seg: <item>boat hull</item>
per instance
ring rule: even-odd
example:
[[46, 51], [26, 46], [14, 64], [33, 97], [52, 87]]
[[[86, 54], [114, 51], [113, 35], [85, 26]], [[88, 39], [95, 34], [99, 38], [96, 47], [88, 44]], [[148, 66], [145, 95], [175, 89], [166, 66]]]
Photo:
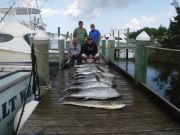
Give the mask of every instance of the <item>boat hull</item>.
[[4, 77], [0, 77], [0, 135], [12, 135], [14, 131], [13, 128], [14, 128], [13, 126], [14, 118], [19, 109], [22, 107], [25, 97], [26, 93], [28, 93], [28, 98], [27, 102], [33, 100], [32, 92], [30, 88], [30, 90], [28, 90], [28, 87], [30, 79], [30, 72], [19, 71], [14, 73], [13, 74], [7, 75]]
[[0, 49], [0, 62], [27, 62], [31, 61], [31, 59], [30, 54], [26, 53], [13, 51], [9, 50], [4, 50]]

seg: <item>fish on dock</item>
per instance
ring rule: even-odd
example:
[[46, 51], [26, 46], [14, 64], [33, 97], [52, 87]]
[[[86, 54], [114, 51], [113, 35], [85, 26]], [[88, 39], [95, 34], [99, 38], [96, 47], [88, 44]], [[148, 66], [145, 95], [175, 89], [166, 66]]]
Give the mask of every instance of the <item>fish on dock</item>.
[[113, 80], [104, 78], [100, 78], [96, 77], [98, 78], [94, 77], [96, 78], [84, 79], [86, 78], [75, 80], [74, 81], [72, 84], [72, 85], [75, 84], [81, 84], [89, 82], [103, 82], [110, 85], [113, 85]]
[[79, 65], [74, 65], [74, 68], [78, 68], [91, 67], [96, 67], [96, 65], [94, 64], [83, 64]]
[[116, 78], [115, 75], [108, 72], [103, 73], [99, 72], [96, 72], [98, 73], [94, 73], [98, 76], [102, 76], [100, 77], [106, 78], [115, 79]]
[[78, 98], [84, 98], [85, 100], [90, 99], [104, 100], [108, 99], [117, 98], [121, 96], [119, 92], [117, 92], [117, 90], [113, 88], [105, 87], [107, 88], [101, 87], [93, 87], [95, 88], [91, 88], [82, 90], [79, 92], [72, 94], [66, 96], [60, 99], [59, 101], [61, 101], [67, 97]]
[[[81, 72], [85, 71], [98, 70], [98, 68], [96, 67], [85, 67], [83, 68], [76, 68], [75, 71], [81, 71]], [[100, 71], [100, 70], [99, 69], [99, 71]]]
[[93, 74], [85, 75], [73, 75], [73, 79], [76, 80], [86, 78], [84, 79], [89, 78], [94, 78], [95, 76], [94, 72]]
[[[74, 80], [79, 81], [89, 80], [92, 79], [97, 79], [95, 80], [100, 81], [102, 79], [106, 79], [103, 75], [98, 74], [94, 73], [96, 74], [83, 75], [77, 76], [73, 76]], [[106, 78], [108, 79], [110, 78]], [[86, 81], [86, 82], [87, 82], [88, 81]]]
[[78, 72], [90, 71], [97, 70], [95, 71], [106, 72], [110, 72], [110, 70], [108, 68], [102, 67], [98, 65], [90, 67], [88, 67], [76, 68], [75, 71]]
[[69, 105], [73, 105], [87, 107], [95, 108], [106, 109], [120, 109], [126, 106], [126, 105], [118, 101], [62, 101], [61, 104]]
[[99, 73], [97, 72], [101, 73], [102, 72], [96, 69], [95, 70], [91, 70], [83, 71], [79, 71], [77, 70], [72, 73], [73, 75], [76, 74], [89, 75], [87, 74]]
[[87, 82], [87, 83], [79, 85], [73, 85], [63, 91], [74, 90], [79, 90], [92, 88], [97, 87], [95, 88], [99, 87], [102, 87], [107, 88], [105, 87], [110, 88], [114, 87], [111, 85], [105, 84], [107, 83], [99, 82]]
[[110, 72], [109, 68], [106, 68], [102, 66], [98, 65], [96, 65], [97, 69], [101, 71], [102, 72]]
[[89, 75], [94, 74], [98, 72], [101, 72], [99, 71], [88, 71], [84, 72], [74, 72], [73, 74], [74, 76], [83, 75]]

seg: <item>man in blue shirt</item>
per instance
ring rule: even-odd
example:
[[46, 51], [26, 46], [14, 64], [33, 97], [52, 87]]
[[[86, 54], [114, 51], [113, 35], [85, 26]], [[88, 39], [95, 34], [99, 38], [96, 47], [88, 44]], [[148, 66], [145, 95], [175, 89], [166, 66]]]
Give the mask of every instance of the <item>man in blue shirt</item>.
[[98, 29], [97, 31], [95, 28], [95, 25], [93, 24], [90, 25], [91, 31], [89, 33], [89, 37], [91, 37], [93, 41], [96, 45], [98, 47], [100, 41], [101, 35]]

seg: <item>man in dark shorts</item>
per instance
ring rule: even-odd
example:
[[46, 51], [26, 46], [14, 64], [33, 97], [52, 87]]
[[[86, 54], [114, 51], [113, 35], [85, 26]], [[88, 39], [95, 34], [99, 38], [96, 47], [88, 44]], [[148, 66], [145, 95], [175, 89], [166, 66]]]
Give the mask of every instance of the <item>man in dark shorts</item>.
[[91, 37], [88, 37], [87, 40], [82, 49], [82, 56], [81, 54], [82, 60], [85, 60], [83, 61], [87, 62], [87, 59], [93, 59], [93, 63], [94, 63], [98, 64], [100, 60], [99, 54], [98, 53], [98, 49], [94, 42], [93, 41]]

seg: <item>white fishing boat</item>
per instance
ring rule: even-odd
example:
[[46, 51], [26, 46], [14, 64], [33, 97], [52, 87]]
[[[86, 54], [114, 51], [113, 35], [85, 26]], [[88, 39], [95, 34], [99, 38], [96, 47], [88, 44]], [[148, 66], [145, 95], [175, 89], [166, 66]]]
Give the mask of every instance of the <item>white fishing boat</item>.
[[[14, 127], [13, 127], [15, 116], [22, 106], [25, 100], [26, 93], [28, 93], [28, 97], [26, 103], [33, 100], [34, 98], [31, 87], [28, 89], [29, 84], [32, 84], [32, 80], [30, 83], [31, 70], [32, 66], [31, 65], [31, 58], [30, 56], [31, 50], [29, 38], [30, 35], [34, 35], [40, 31], [45, 31], [45, 25], [42, 21], [40, 13], [41, 12], [37, 4], [37, 0], [35, 0], [36, 7], [31, 7], [31, 0], [24, 0], [19, 3], [15, 3], [8, 8], [0, 8], [0, 13], [1, 17], [0, 24], [0, 135], [12, 135], [14, 132]], [[22, 18], [27, 21], [21, 20]]]
[[[32, 8], [31, 5], [31, 1], [27, 0], [24, 0], [23, 3], [17, 4], [16, 5], [17, 7], [4, 8], [0, 8], [0, 15], [3, 16], [1, 20], [0, 27], [0, 62], [26, 62], [31, 60], [30, 57], [30, 45], [29, 38], [28, 38], [31, 34], [35, 34], [41, 30], [45, 31], [45, 26], [46, 26], [42, 21], [40, 13], [41, 12], [38, 8], [38, 6]], [[29, 21], [25, 21], [22, 19], [25, 19]], [[5, 15], [6, 17], [7, 18], [3, 19]]]

